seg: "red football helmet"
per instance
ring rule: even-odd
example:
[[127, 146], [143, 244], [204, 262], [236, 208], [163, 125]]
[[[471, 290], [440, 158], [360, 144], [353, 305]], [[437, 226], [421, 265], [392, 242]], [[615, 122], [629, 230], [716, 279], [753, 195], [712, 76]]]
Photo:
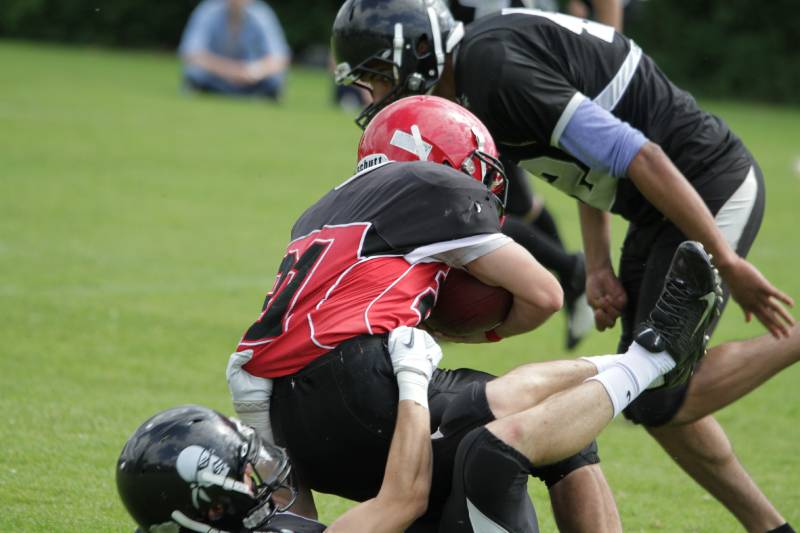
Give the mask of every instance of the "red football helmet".
[[365, 130], [358, 147], [358, 172], [386, 161], [429, 161], [448, 165], [465, 173], [482, 182], [498, 199], [501, 205], [501, 217], [505, 208], [508, 185], [503, 167], [497, 158], [497, 148], [488, 130], [479, 119], [466, 109], [445, 99], [433, 96], [416, 95], [404, 98], [392, 103], [376, 114]]

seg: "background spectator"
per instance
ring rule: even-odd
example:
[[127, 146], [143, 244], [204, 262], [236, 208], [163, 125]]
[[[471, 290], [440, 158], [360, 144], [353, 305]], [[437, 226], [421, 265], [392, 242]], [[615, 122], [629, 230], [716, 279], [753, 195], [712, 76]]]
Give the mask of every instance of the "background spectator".
[[271, 8], [260, 0], [204, 0], [194, 10], [184, 31], [180, 44], [179, 53], [184, 63], [184, 82], [187, 87], [195, 90], [227, 94], [264, 96], [275, 99], [279, 97], [283, 87], [290, 54], [280, 23]]

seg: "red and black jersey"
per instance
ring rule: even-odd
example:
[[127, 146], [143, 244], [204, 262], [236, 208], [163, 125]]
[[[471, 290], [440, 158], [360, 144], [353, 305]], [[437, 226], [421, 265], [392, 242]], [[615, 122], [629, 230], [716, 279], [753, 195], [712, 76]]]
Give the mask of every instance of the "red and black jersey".
[[255, 355], [244, 368], [253, 375], [272, 378], [293, 374], [346, 339], [365, 334], [383, 334], [401, 325], [416, 326], [426, 318], [449, 267], [432, 256], [468, 246], [487, 235], [499, 234], [500, 227], [496, 201], [483, 184], [458, 171], [443, 165], [425, 162], [391, 163], [357, 174], [331, 191], [304, 213], [292, 228], [292, 240], [280, 265], [272, 288], [265, 300], [260, 318], [247, 330], [237, 350], [253, 349]]

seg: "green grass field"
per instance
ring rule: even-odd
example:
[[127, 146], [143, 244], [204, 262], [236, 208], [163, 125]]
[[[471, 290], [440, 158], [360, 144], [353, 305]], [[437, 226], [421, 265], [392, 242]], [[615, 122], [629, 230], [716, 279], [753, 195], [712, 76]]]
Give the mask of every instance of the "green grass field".
[[[117, 498], [114, 477], [115, 461], [124, 441], [136, 426], [154, 411], [181, 403], [202, 403], [231, 414], [224, 374], [227, 358], [244, 329], [256, 316], [273, 277], [293, 220], [305, 207], [352, 172], [359, 132], [348, 117], [329, 105], [330, 84], [323, 72], [293, 70], [286, 100], [278, 106], [256, 101], [184, 96], [178, 92], [178, 61], [168, 55], [4, 43], [0, 45], [0, 380], [0, 531], [130, 531], [134, 528]], [[736, 531], [739, 525], [720, 505], [690, 481], [641, 429], [618, 419], [600, 438], [604, 469], [614, 489], [625, 527], [630, 531]], [[791, 170], [800, 153], [800, 110], [708, 101], [705, 105], [728, 120], [759, 158], [768, 182], [768, 213], [751, 258], [776, 285], [800, 299], [799, 252], [796, 224], [800, 177]], [[800, 432], [800, 368], [795, 366], [719, 415], [747, 469], [789, 520], [800, 525], [800, 460], [796, 453]], [[526, 361], [563, 357], [563, 317], [559, 316], [536, 332], [491, 346], [446, 346], [444, 366], [472, 366], [498, 373]], [[579, 243], [574, 204], [552, 191], [543, 192], [573, 247]], [[731, 305], [714, 341], [752, 336], [763, 331], [757, 324], [746, 325], [738, 308]], [[616, 345], [616, 333], [594, 334], [580, 347], [583, 353], [609, 353]], [[531, 482], [543, 532], [555, 530], [544, 489]], [[318, 498], [323, 520], [330, 520], [349, 504], [328, 496]], [[624, 228], [615, 226], [617, 242]]]

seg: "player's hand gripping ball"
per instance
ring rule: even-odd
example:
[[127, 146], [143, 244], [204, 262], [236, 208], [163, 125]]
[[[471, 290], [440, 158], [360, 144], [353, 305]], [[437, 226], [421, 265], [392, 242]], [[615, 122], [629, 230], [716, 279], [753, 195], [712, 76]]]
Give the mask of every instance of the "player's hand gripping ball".
[[505, 319], [511, 307], [513, 298], [510, 292], [502, 288], [486, 285], [463, 270], [451, 269], [439, 292], [436, 304], [425, 324], [429, 328], [444, 335], [458, 337], [484, 332], [495, 327]]

